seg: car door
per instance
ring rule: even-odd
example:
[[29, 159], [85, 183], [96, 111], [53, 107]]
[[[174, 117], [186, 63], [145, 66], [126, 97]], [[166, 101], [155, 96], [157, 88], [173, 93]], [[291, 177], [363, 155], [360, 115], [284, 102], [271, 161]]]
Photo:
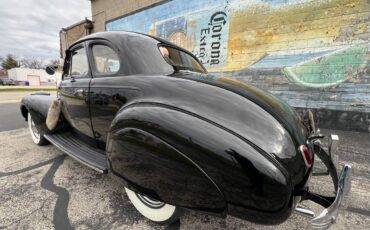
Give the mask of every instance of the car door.
[[66, 63], [63, 76], [63, 80], [59, 86], [59, 97], [63, 100], [66, 111], [68, 113], [69, 121], [75, 130], [90, 137], [94, 138], [91, 124], [89, 106], [89, 86], [91, 79], [91, 73], [88, 61], [86, 49], [84, 43], [79, 43], [73, 47], [67, 52]]
[[126, 94], [128, 93], [124, 86], [126, 84], [121, 69], [121, 65], [118, 51], [113, 45], [106, 41], [94, 40], [96, 41], [90, 41], [88, 45], [89, 59], [93, 73], [93, 77], [90, 86], [90, 94], [91, 104], [90, 102], [91, 119], [96, 140], [101, 143], [105, 143], [111, 123], [117, 112], [126, 102]]

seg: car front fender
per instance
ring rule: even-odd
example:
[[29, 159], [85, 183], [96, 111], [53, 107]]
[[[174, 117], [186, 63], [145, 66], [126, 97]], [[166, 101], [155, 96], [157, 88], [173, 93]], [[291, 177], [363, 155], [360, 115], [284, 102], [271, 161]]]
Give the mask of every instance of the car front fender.
[[32, 119], [40, 133], [43, 134], [49, 131], [47, 127], [46, 126], [46, 120], [48, 112], [50, 106], [57, 98], [56, 96], [48, 94], [49, 93], [38, 92], [40, 93], [34, 93], [25, 97], [21, 100], [21, 103], [20, 108], [22, 116], [27, 120], [27, 116], [28, 112], [31, 113]]

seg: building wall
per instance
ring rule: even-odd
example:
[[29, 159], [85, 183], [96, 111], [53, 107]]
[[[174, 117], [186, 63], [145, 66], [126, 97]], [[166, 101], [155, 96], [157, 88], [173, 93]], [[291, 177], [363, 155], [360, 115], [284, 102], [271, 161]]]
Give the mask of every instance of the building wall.
[[94, 23], [94, 32], [100, 32], [105, 31], [106, 22], [124, 15], [130, 14], [137, 11], [148, 7], [153, 6], [161, 2], [166, 2], [162, 0], [91, 0], [92, 11], [92, 15]]
[[91, 30], [93, 26], [92, 22], [86, 19], [82, 21], [77, 23], [76, 24], [66, 28], [63, 28], [60, 32], [59, 37], [60, 35], [60, 54], [61, 58], [64, 58], [65, 52], [66, 49], [80, 38], [90, 34], [92, 32]]
[[3, 79], [7, 79], [8, 78], [8, 74], [6, 70], [0, 70], [0, 78]]
[[26, 81], [31, 86], [45, 86], [47, 85], [54, 86], [61, 81], [61, 76], [62, 76], [61, 72], [57, 72], [53, 75], [48, 75], [45, 71], [45, 70], [40, 69], [19, 68], [15, 68], [8, 70], [9, 79], [12, 79], [17, 82], [18, 85], [26, 85]]
[[[193, 52], [211, 72], [221, 75], [226, 75], [267, 90], [281, 97], [296, 108], [312, 108], [320, 118], [329, 117], [337, 120], [344, 126], [355, 126], [359, 129], [370, 130], [370, 2], [366, 0], [208, 0], [197, 1], [181, 0], [164, 1], [159, 4], [155, 1], [137, 1], [111, 0], [105, 1], [97, 0], [92, 2], [93, 13], [105, 12], [105, 20], [96, 19], [96, 29], [103, 30], [104, 24], [107, 31], [122, 30], [143, 32], [169, 40], [182, 46]], [[143, 11], [136, 11], [144, 7]]]

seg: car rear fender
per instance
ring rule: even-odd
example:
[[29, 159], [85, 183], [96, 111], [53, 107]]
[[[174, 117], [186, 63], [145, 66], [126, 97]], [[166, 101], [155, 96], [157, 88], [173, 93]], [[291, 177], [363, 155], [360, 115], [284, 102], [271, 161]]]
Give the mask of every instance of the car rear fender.
[[[112, 123], [111, 130], [108, 136], [107, 153], [109, 165], [111, 172], [124, 180], [126, 186], [136, 191], [173, 205], [194, 209], [212, 212], [222, 216], [226, 215], [226, 202], [222, 193], [218, 187], [203, 169], [185, 154], [166, 140], [164, 136], [159, 132], [155, 132], [156, 127], [149, 119], [145, 121], [146, 117], [143, 113], [143, 107], [136, 107], [123, 110], [116, 117]], [[142, 117], [138, 116], [140, 114], [144, 115]]]
[[107, 153], [112, 172], [123, 179], [137, 190], [174, 205], [214, 212], [226, 211], [225, 202], [236, 207], [253, 210], [253, 213], [265, 213], [273, 218], [272, 222], [279, 222], [286, 219], [291, 211], [291, 204], [292, 188], [290, 178], [280, 170], [282, 166], [278, 167], [279, 162], [273, 162], [255, 148], [216, 124], [211, 123], [195, 115], [164, 105], [138, 103], [122, 109], [113, 120], [107, 143]]

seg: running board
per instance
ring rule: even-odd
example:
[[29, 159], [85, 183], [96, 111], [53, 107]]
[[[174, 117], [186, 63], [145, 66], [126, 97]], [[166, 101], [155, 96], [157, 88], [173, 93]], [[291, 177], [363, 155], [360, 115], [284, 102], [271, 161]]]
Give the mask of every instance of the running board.
[[49, 134], [45, 134], [44, 137], [46, 139], [55, 146], [62, 151], [68, 155], [76, 160], [97, 171], [101, 173], [107, 173], [107, 161], [106, 156], [104, 151], [90, 146], [84, 142], [75, 137], [72, 132], [63, 132], [61, 133]]

